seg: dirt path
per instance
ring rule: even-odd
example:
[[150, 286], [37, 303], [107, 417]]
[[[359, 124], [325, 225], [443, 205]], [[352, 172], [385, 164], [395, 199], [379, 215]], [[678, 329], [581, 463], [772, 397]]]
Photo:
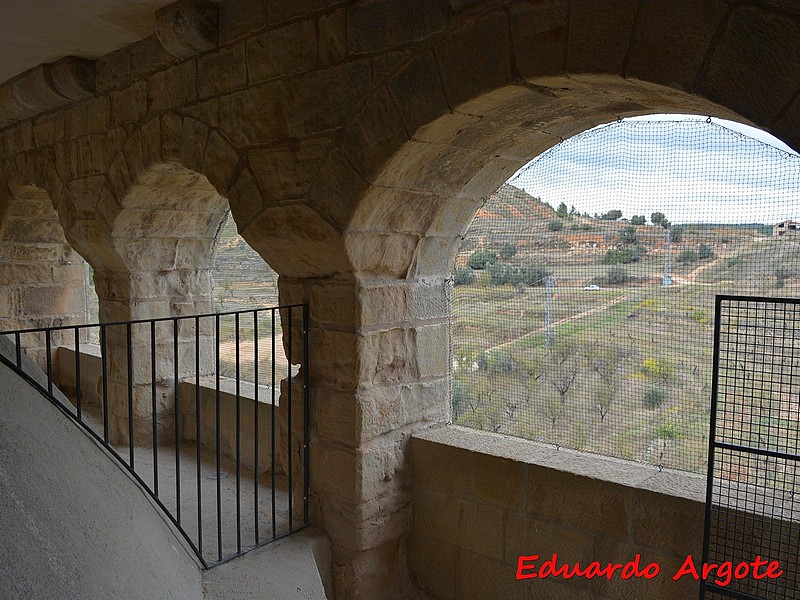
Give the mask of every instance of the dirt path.
[[[613, 305], [628, 299], [628, 295], [624, 294], [591, 309], [553, 322], [551, 327], [554, 327], [577, 320], [607, 309]], [[542, 326], [519, 337], [491, 347], [486, 350], [487, 353], [498, 350], [520, 341], [526, 338], [545, 331], [546, 327]]]

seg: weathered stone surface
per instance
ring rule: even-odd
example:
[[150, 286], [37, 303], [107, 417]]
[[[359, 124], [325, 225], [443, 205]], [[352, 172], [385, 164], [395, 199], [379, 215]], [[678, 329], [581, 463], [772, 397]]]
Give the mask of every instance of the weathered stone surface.
[[286, 89], [283, 82], [274, 82], [253, 87], [222, 97], [219, 104], [220, 128], [236, 146], [245, 146], [273, 141], [285, 137], [288, 130]]
[[347, 54], [347, 36], [346, 13], [345, 9], [340, 9], [331, 13], [320, 16], [317, 22], [318, 32], [318, 58], [321, 65], [326, 66], [337, 63], [344, 59]]
[[[666, 3], [649, 0], [642, 4], [638, 14], [631, 46], [626, 75], [685, 88], [691, 88], [709, 51], [712, 38], [720, 26], [729, 6], [722, 0], [700, 3]], [[669, 60], [661, 60], [668, 51]]]
[[[436, 52], [441, 68], [446, 94], [450, 105], [454, 106], [482, 92], [509, 82], [511, 78], [511, 62], [508, 29], [508, 21], [505, 13], [497, 12], [465, 24], [451, 35], [437, 48]], [[480, 48], [479, 53], [474, 50]]]
[[106, 93], [110, 90], [126, 87], [131, 83], [131, 58], [129, 48], [124, 48], [100, 58], [95, 62], [95, 82], [98, 93]]
[[348, 254], [356, 271], [366, 277], [397, 278], [404, 278], [407, 274], [416, 249], [419, 242], [419, 236], [411, 234], [349, 234], [346, 238]]
[[457, 587], [456, 597], [465, 600], [478, 600], [482, 598], [502, 597], [511, 600], [525, 600], [528, 596], [527, 586], [515, 579], [516, 569], [497, 560], [469, 552], [458, 552], [457, 557]]
[[226, 194], [237, 166], [240, 160], [239, 156], [232, 146], [213, 129], [209, 134], [202, 166], [200, 170], [219, 193]]
[[178, 59], [166, 51], [155, 34], [128, 47], [130, 54], [130, 70], [131, 76], [135, 79], [139, 79], [152, 73], [162, 69], [178, 61]]
[[33, 135], [36, 146], [40, 148], [45, 146], [52, 145], [64, 139], [64, 114], [59, 112], [37, 118], [33, 126]]
[[423, 125], [448, 112], [449, 109], [439, 77], [435, 59], [431, 53], [425, 53], [401, 68], [397, 75], [393, 77], [389, 85], [391, 92], [399, 107], [408, 131], [413, 132]]
[[196, 71], [196, 65], [194, 60], [189, 60], [155, 74], [148, 80], [148, 96], [149, 110], [151, 114], [159, 113], [174, 107], [178, 107], [191, 102], [197, 98]]
[[405, 129], [388, 91], [382, 90], [370, 99], [364, 109], [349, 123], [348, 130], [342, 149], [366, 180], [372, 180], [385, 162], [400, 145], [408, 139]]
[[565, 10], [555, 2], [547, 0], [523, 3], [519, 3], [510, 10], [511, 32], [516, 71], [523, 77], [528, 77], [546, 74], [555, 74], [561, 72], [563, 67], [568, 28]]
[[71, 100], [77, 100], [89, 97], [95, 93], [95, 62], [71, 56], [69, 56], [49, 65], [49, 76], [53, 86], [62, 97]]
[[416, 582], [424, 590], [433, 594], [442, 600], [456, 600], [455, 591], [455, 563], [456, 553], [455, 546], [442, 542], [419, 532], [408, 541], [408, 554], [409, 568], [413, 574], [420, 574], [420, 578]]
[[352, 167], [341, 150], [335, 149], [328, 156], [322, 167], [317, 173], [317, 177], [309, 196], [309, 204], [313, 207], [330, 222], [340, 229], [344, 229], [351, 217], [354, 208], [353, 199], [360, 196], [367, 187], [367, 184]]
[[199, 97], [204, 98], [217, 95], [224, 92], [229, 92], [244, 87], [247, 82], [247, 71], [245, 63], [244, 46], [240, 44], [227, 48], [221, 49], [216, 52], [205, 55], [197, 59], [197, 78]]
[[601, 3], [590, 0], [572, 0], [570, 11], [569, 45], [567, 53], [567, 70], [576, 73], [588, 72], [595, 73], [622, 73], [636, 11], [639, 4], [638, 0], [611, 0]]
[[277, 29], [269, 30], [248, 39], [246, 44], [247, 62], [247, 73], [250, 82], [257, 82], [308, 71], [316, 66], [317, 59], [316, 28], [313, 20], [305, 20]]
[[725, 32], [713, 52], [706, 76], [699, 83], [700, 91], [712, 99], [723, 102], [732, 109], [758, 123], [770, 123], [789, 103], [798, 91], [800, 76], [800, 24], [797, 20], [777, 14], [771, 14], [754, 7], [741, 6], [734, 11], [727, 24]]
[[219, 19], [218, 28], [220, 45], [224, 45], [254, 30], [264, 27], [267, 23], [267, 3], [263, 0], [238, 0], [219, 3]]
[[218, 8], [216, 3], [203, 0], [181, 0], [158, 10], [156, 14], [156, 35], [166, 51], [175, 57], [186, 58], [211, 49], [216, 45], [218, 36]]
[[411, 442], [410, 455], [414, 484], [428, 488], [442, 490], [462, 497], [469, 493], [470, 485], [469, 470], [470, 454], [468, 450], [451, 446], [445, 446], [422, 439], [413, 437]]
[[288, 111], [289, 133], [294, 137], [311, 134], [341, 126], [347, 117], [355, 112], [354, 101], [363, 97], [369, 88], [370, 78], [369, 63], [365, 60], [341, 64], [324, 70], [315, 71], [287, 80], [287, 100], [293, 110]]
[[637, 490], [634, 494], [631, 534], [635, 543], [676, 553], [685, 556], [690, 554], [701, 556], [704, 515], [704, 503], [642, 490]]
[[76, 107], [69, 110], [65, 113], [65, 131], [66, 137], [71, 138], [92, 133], [102, 133], [109, 129], [110, 121], [110, 102], [108, 97], [100, 97], [81, 104]]
[[286, 2], [283, 0], [267, 0], [267, 9], [271, 23], [280, 23], [298, 17], [304, 16], [320, 10], [329, 8], [331, 5], [342, 3], [342, 0], [310, 0], [296, 0], [293, 2]]
[[147, 90], [145, 82], [140, 81], [122, 91], [111, 93], [110, 120], [112, 127], [127, 123], [134, 123], [138, 122], [146, 116], [147, 110]]
[[250, 151], [249, 157], [251, 165], [261, 188], [264, 192], [267, 199], [271, 201], [277, 200], [305, 198], [309, 193], [312, 182], [318, 171], [318, 167], [330, 148], [331, 140], [325, 136], [318, 138], [311, 138], [263, 147], [258, 147]]
[[445, 4], [440, 0], [365, 0], [350, 7], [347, 12], [348, 42], [351, 52], [358, 54], [380, 51], [410, 42], [424, 39], [445, 28], [446, 21]]

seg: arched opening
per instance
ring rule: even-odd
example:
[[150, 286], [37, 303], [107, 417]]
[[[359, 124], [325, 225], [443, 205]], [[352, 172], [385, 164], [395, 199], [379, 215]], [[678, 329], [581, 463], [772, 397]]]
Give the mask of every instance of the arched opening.
[[[646, 119], [621, 120], [574, 136], [534, 159], [487, 199], [465, 237], [454, 269], [453, 404], [455, 423], [666, 467], [704, 472], [707, 458], [713, 339], [714, 296], [718, 294], [796, 296], [800, 257], [795, 221], [795, 199], [800, 191], [800, 159], [795, 153], [764, 143], [761, 130], [712, 120], [656, 115]], [[778, 408], [794, 391], [789, 381], [764, 396]]]
[[[2, 312], [0, 316], [0, 330], [25, 329], [87, 323], [98, 301], [94, 289], [88, 282], [89, 266], [67, 241], [57, 213], [47, 192], [34, 185], [9, 185], [7, 200], [0, 209], [0, 259], [4, 272], [0, 288]], [[21, 344], [26, 354], [43, 368], [46, 362], [44, 337], [38, 334], [22, 335]]]

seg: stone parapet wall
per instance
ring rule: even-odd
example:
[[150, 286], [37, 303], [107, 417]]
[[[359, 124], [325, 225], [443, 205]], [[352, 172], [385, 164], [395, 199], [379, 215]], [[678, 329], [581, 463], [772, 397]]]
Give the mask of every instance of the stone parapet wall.
[[[409, 542], [408, 563], [414, 580], [438, 600], [501, 598], [514, 599], [673, 599], [697, 597], [699, 584], [689, 576], [673, 582], [672, 578], [690, 553], [701, 563], [704, 510], [705, 478], [694, 474], [658, 470], [639, 464], [565, 450], [453, 426], [415, 432], [411, 446], [414, 519]], [[642, 567], [651, 562], [659, 564], [661, 573], [652, 579], [570, 579], [554, 578], [516, 580], [519, 556], [539, 555], [538, 565], [557, 552], [558, 564], [625, 563], [640, 555]]]

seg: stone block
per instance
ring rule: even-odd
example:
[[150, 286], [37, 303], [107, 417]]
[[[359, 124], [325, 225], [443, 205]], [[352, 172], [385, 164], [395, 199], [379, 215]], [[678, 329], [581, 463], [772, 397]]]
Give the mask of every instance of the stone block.
[[400, 323], [408, 318], [408, 286], [400, 282], [389, 280], [376, 285], [362, 285], [359, 289], [359, 301], [361, 313], [360, 321], [362, 326], [367, 327], [378, 325], [391, 325]]
[[163, 69], [179, 60], [166, 51], [155, 34], [129, 46], [131, 67], [130, 65], [131, 76], [136, 80], [143, 78], [151, 73]]
[[321, 167], [317, 170], [316, 179], [309, 194], [309, 203], [312, 207], [340, 230], [344, 230], [351, 219], [355, 203], [355, 199], [361, 197], [368, 185], [352, 167], [341, 150], [333, 149]]
[[607, 73], [622, 74], [636, 12], [639, 5], [639, 0], [611, 0], [600, 3], [593, 0], [572, 0], [570, 12], [570, 25], [567, 58], [567, 71], [575, 73], [587, 72], [592, 73]]
[[52, 85], [62, 97], [71, 100], [79, 100], [94, 95], [96, 90], [95, 79], [95, 62], [73, 56], [67, 56], [49, 65], [49, 78]]
[[509, 600], [526, 600], [528, 596], [527, 586], [523, 582], [515, 580], [516, 568], [491, 558], [463, 550], [458, 550], [456, 569], [457, 574], [456, 597], [462, 600], [484, 600], [488, 598], [503, 598]]
[[416, 249], [412, 266], [409, 273], [413, 278], [436, 277], [447, 276], [452, 269], [461, 241], [460, 237], [443, 237], [429, 236], [422, 239]]
[[110, 93], [111, 103], [111, 126], [116, 126], [128, 123], [136, 123], [145, 117], [147, 110], [147, 99], [146, 84], [143, 80], [121, 91]]
[[[559, 564], [580, 562], [583, 566], [596, 559], [593, 552], [594, 546], [594, 538], [592, 534], [583, 531], [549, 523], [531, 517], [526, 514], [517, 512], [508, 514], [506, 525], [505, 546], [505, 562], [509, 565], [517, 567], [519, 556], [540, 556], [539, 562], [547, 560], [554, 554], [558, 554]], [[591, 587], [587, 580], [576, 580], [575, 584], [583, 589]]]
[[462, 102], [483, 92], [500, 86], [511, 81], [511, 52], [509, 41], [507, 16], [502, 11], [485, 15], [479, 19], [466, 23], [452, 34], [436, 49], [449, 105], [454, 107]]
[[37, 118], [34, 123], [32, 130], [35, 143], [38, 148], [54, 144], [64, 139], [64, 114], [60, 111]]
[[270, 23], [280, 23], [310, 14], [328, 8], [332, 5], [341, 4], [343, 0], [335, 0], [332, 2], [329, 0], [296, 0], [293, 2], [286, 2], [283, 0], [267, 0], [267, 7]]
[[419, 242], [419, 236], [410, 234], [351, 234], [346, 237], [348, 251], [355, 270], [364, 276], [391, 279], [401, 279], [406, 277]]
[[449, 351], [450, 345], [449, 326], [445, 323], [431, 325], [417, 326], [414, 331], [415, 350], [418, 371], [421, 378], [436, 377], [445, 377], [449, 372]]
[[354, 327], [357, 323], [357, 290], [353, 284], [318, 284], [312, 286], [310, 301], [310, 318], [314, 321], [331, 324], [335, 324]]
[[175, 107], [180, 107], [197, 99], [196, 65], [194, 60], [188, 60], [154, 74], [148, 81], [148, 100], [150, 114], [157, 114]]
[[231, 47], [220, 49], [215, 52], [207, 54], [197, 59], [197, 78], [199, 97], [204, 98], [235, 90], [247, 85], [247, 71], [245, 61], [244, 45], [239, 44]]
[[456, 530], [458, 537], [458, 547], [499, 561], [503, 560], [504, 546], [504, 510], [491, 505], [466, 501], [462, 501], [459, 522]]
[[431, 53], [424, 53], [402, 67], [389, 83], [390, 90], [399, 107], [408, 131], [413, 133], [420, 127], [449, 112], [449, 108], [439, 76], [435, 60]]
[[65, 137], [72, 138], [92, 133], [104, 133], [109, 129], [110, 123], [110, 100], [106, 97], [100, 97], [81, 104], [65, 112]]
[[[649, 0], [642, 4], [638, 14], [629, 56], [626, 75], [685, 89], [691, 89], [709, 51], [712, 39], [728, 9], [728, 4], [722, 0], [698, 3], [666, 3]], [[670, 57], [668, 61], [661, 60], [667, 51]]]
[[470, 466], [471, 470], [470, 475], [471, 490], [474, 496], [482, 501], [501, 507], [524, 512], [526, 499], [527, 485], [527, 466], [521, 462], [480, 453], [472, 453]]
[[340, 9], [331, 13], [320, 16], [317, 22], [318, 34], [318, 59], [321, 65], [326, 66], [340, 62], [347, 56], [347, 30], [346, 13], [345, 9]]
[[201, 171], [220, 194], [226, 195], [234, 173], [240, 160], [239, 155], [227, 141], [219, 135], [216, 130], [212, 130], [209, 134]]
[[161, 155], [164, 161], [178, 161], [180, 154], [182, 129], [183, 123], [182, 117], [174, 113], [167, 113], [161, 117]]
[[563, 67], [568, 28], [566, 14], [554, 1], [547, 1], [522, 2], [511, 9], [510, 20], [516, 71], [523, 77], [531, 77], [539, 75], [560, 73]]
[[547, 468], [528, 465], [528, 477], [527, 508], [529, 514], [541, 517], [551, 522], [600, 534], [610, 539], [627, 540], [629, 536], [629, 526], [631, 510], [631, 493], [630, 489], [617, 484]]
[[635, 490], [633, 494], [632, 539], [634, 543], [648, 546], [683, 555], [693, 554], [700, 557], [702, 549], [702, 533], [704, 529], [704, 504], [699, 502], [644, 490]]
[[348, 42], [351, 52], [358, 54], [376, 52], [427, 38], [436, 33], [444, 30], [446, 23], [446, 4], [441, 0], [365, 0], [350, 7], [347, 12]]
[[444, 600], [456, 600], [455, 591], [455, 571], [456, 550], [455, 546], [442, 542], [420, 532], [417, 532], [408, 539], [408, 564], [412, 578], [418, 586], [435, 597]]
[[339, 127], [352, 112], [356, 100], [362, 98], [370, 88], [370, 68], [368, 60], [360, 60], [339, 65], [327, 69], [313, 71], [287, 80], [287, 101], [292, 108], [288, 115], [289, 121], [289, 132], [293, 138]]
[[469, 476], [469, 470], [470, 454], [467, 450], [448, 445], [439, 444], [418, 438], [412, 438], [410, 450], [410, 458], [414, 485], [429, 489], [448, 492], [464, 498], [469, 492], [470, 487]]
[[[352, 390], [358, 385], [357, 374], [358, 357], [357, 352], [358, 337], [353, 333], [326, 330], [315, 328], [310, 331], [311, 344], [315, 351], [311, 358], [312, 362], [312, 375], [341, 390]], [[320, 357], [324, 357], [324, 361]]]
[[800, 78], [800, 24], [796, 19], [776, 13], [770, 13], [754, 6], [739, 6], [734, 10], [712, 55], [705, 76], [699, 83], [699, 88], [702, 93], [758, 124], [766, 125], [772, 122], [797, 94], [797, 82]]
[[359, 367], [359, 381], [363, 384], [378, 384], [404, 382], [416, 379], [420, 375], [412, 352], [414, 334], [410, 329], [396, 328], [385, 331], [380, 331], [362, 334], [358, 341], [358, 349], [360, 361]]
[[238, 0], [231, 2], [222, 2], [219, 6], [219, 21], [218, 26], [219, 44], [224, 45], [253, 31], [264, 27], [267, 23], [267, 3], [263, 0]]
[[370, 181], [374, 180], [380, 169], [398, 147], [408, 139], [405, 128], [387, 90], [381, 90], [370, 99], [363, 110], [350, 121], [342, 149], [364, 178]]
[[316, 137], [284, 143], [279, 143], [266, 147], [259, 147], [250, 151], [249, 156], [251, 165], [261, 187], [269, 201], [303, 198], [307, 196], [320, 164], [330, 148], [331, 140], [327, 137]]
[[34, 146], [32, 125], [30, 121], [26, 121], [3, 132], [2, 139], [2, 147], [7, 155], [14, 155], [24, 151], [30, 149]]
[[108, 54], [97, 59], [95, 63], [95, 80], [98, 93], [106, 93], [110, 90], [126, 87], [132, 82], [131, 73], [131, 60], [130, 51], [127, 47]]
[[439, 541], [459, 547], [460, 534], [459, 530], [463, 508], [463, 500], [446, 493], [425, 489], [415, 489], [413, 495], [414, 516], [413, 521], [413, 535], [424, 535]]
[[286, 137], [288, 128], [287, 115], [287, 93], [283, 82], [274, 82], [253, 87], [222, 97], [219, 106], [220, 129], [225, 133], [235, 146], [246, 146], [274, 141]]
[[247, 71], [248, 79], [252, 83], [309, 71], [315, 67], [317, 62], [316, 27], [313, 20], [304, 20], [276, 29], [271, 29], [248, 39], [246, 43]]
[[219, 101], [216, 97], [211, 99], [196, 103], [184, 108], [182, 112], [185, 116], [189, 116], [203, 122], [210, 127], [219, 128]]
[[442, 407], [447, 407], [449, 389], [445, 380], [440, 380], [435, 382], [378, 386], [358, 391], [354, 415], [354, 432], [358, 443], [410, 426], [422, 427], [424, 423], [443, 422], [440, 413]]
[[218, 34], [218, 7], [216, 3], [204, 0], [180, 0], [157, 10], [156, 15], [155, 34], [166, 51], [175, 57], [184, 58], [190, 57], [212, 49], [217, 44]]
[[209, 131], [208, 127], [203, 123], [193, 118], [188, 117], [183, 119], [181, 137], [180, 163], [188, 169], [197, 172], [201, 170], [207, 142]]

